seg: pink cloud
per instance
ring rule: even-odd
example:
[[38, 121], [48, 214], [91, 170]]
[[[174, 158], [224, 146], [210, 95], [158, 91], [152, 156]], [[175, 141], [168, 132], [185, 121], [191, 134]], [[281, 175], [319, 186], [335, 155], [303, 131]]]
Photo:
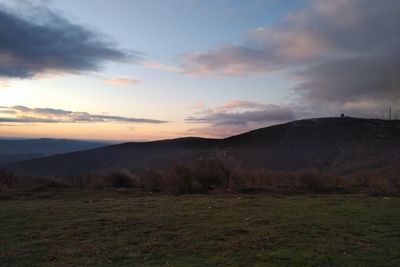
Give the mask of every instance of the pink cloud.
[[221, 109], [236, 109], [240, 108], [253, 109], [262, 109], [267, 107], [267, 105], [262, 104], [258, 103], [240, 100], [232, 100], [223, 105], [218, 108]]
[[201, 101], [197, 101], [192, 107], [192, 108], [197, 109], [204, 109], [206, 105], [205, 106], [205, 102]]
[[119, 76], [117, 77], [113, 77], [105, 80], [106, 83], [111, 85], [124, 86], [129, 86], [136, 85], [141, 83], [141, 81], [130, 77], [128, 76]]
[[141, 62], [141, 65], [147, 68], [149, 68], [164, 71], [169, 72], [173, 72], [178, 73], [182, 72], [182, 69], [178, 67], [165, 64], [155, 61], [145, 61]]

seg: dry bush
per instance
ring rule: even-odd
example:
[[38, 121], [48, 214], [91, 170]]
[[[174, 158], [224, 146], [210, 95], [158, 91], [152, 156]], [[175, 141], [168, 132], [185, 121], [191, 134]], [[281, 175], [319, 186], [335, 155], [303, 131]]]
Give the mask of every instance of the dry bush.
[[379, 176], [372, 174], [364, 173], [364, 174], [349, 178], [351, 179], [350, 185], [352, 189], [356, 192], [365, 193], [372, 196], [389, 195], [399, 195], [400, 193], [399, 183], [399, 179], [392, 178], [383, 176]]
[[243, 167], [225, 152], [215, 152], [191, 161], [178, 163], [167, 172], [153, 169], [148, 169], [138, 175], [133, 175], [125, 170], [112, 171], [106, 174], [92, 173], [67, 179], [30, 177], [18, 177], [4, 170], [0, 170], [0, 189], [11, 188], [30, 188], [43, 187], [52, 188], [77, 187], [84, 188], [88, 187], [105, 188], [129, 188], [136, 187], [148, 191], [158, 192], [162, 191], [180, 194], [207, 192], [271, 192], [281, 194], [310, 193], [364, 193], [370, 195], [400, 195], [400, 177], [395, 173], [379, 175], [371, 172], [359, 173], [353, 177], [338, 177], [314, 169], [293, 171], [277, 171], [260, 168], [252, 169]]
[[5, 169], [0, 169], [0, 189], [3, 188], [7, 188], [12, 186], [14, 181], [15, 181], [15, 176], [10, 172]]
[[67, 177], [64, 180], [68, 181], [71, 184], [75, 187], [82, 188], [93, 187], [98, 181], [100, 176], [101, 178], [102, 176], [102, 175], [91, 173], [87, 173], [89, 174], [85, 174]]
[[231, 184], [232, 178], [239, 168], [239, 164], [231, 157], [227, 156], [226, 152], [217, 152], [206, 156], [196, 161], [192, 164], [191, 171], [194, 180], [198, 182], [201, 186], [202, 191], [205, 192], [222, 186], [227, 187]]
[[229, 187], [231, 191], [240, 192], [248, 192], [255, 191], [253, 192], [262, 191], [272, 191], [272, 185], [274, 184], [273, 179], [272, 171], [263, 168], [251, 169], [241, 168], [241, 167], [236, 169], [232, 176]]
[[290, 193], [305, 193], [344, 192], [345, 188], [344, 180], [338, 177], [332, 176], [314, 169], [294, 171], [275, 171], [267, 169], [260, 168], [256, 169], [242, 169], [233, 176], [233, 183], [235, 190], [239, 192], [260, 191], [266, 191], [285, 194]]
[[302, 171], [298, 173], [297, 183], [298, 185], [298, 189], [303, 190], [306, 192], [318, 193], [323, 192], [325, 191], [326, 187], [325, 183], [324, 183], [322, 175], [318, 172], [314, 170], [309, 170], [311, 171]]
[[170, 184], [169, 182], [170, 187], [174, 192], [178, 194], [192, 193], [194, 192], [195, 178], [194, 180], [193, 167], [188, 164], [180, 163], [175, 166], [173, 174], [169, 176], [169, 178]]
[[115, 170], [103, 175], [94, 175], [96, 174], [89, 175], [82, 179], [86, 179], [90, 180], [90, 185], [99, 188], [105, 188], [109, 187], [118, 188], [131, 188], [138, 187], [138, 182], [136, 178], [128, 172], [123, 170]]
[[296, 172], [297, 178], [297, 189], [301, 191], [315, 193], [332, 193], [343, 192], [345, 188], [344, 180], [338, 177], [334, 176], [328, 174], [315, 169], [311, 169], [309, 170], [304, 170]]
[[66, 181], [53, 177], [25, 177], [25, 183], [22, 183], [22, 186], [26, 187], [30, 187], [51, 188], [68, 188], [72, 187], [72, 185]]
[[205, 158], [198, 161], [193, 167], [192, 174], [194, 179], [200, 183], [203, 191], [206, 192], [214, 188], [221, 186], [226, 178], [222, 171], [219, 167], [219, 162], [213, 159], [209, 159]]
[[138, 176], [138, 183], [139, 187], [145, 190], [146, 190], [154, 192], [160, 192], [167, 189], [167, 178], [166, 180], [167, 175], [163, 172], [159, 170], [153, 169], [147, 169]]
[[373, 196], [388, 195], [397, 195], [398, 193], [396, 189], [390, 181], [390, 180], [384, 177], [379, 176], [369, 179], [368, 189], [367, 187], [366, 193]]

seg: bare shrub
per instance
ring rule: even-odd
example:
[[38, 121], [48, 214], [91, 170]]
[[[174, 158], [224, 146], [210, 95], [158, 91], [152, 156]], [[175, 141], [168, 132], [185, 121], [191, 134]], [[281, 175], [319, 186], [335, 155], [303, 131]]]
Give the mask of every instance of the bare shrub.
[[30, 181], [25, 184], [29, 187], [34, 187], [53, 188], [60, 188], [58, 189], [65, 188], [70, 188], [72, 185], [66, 181], [62, 180], [63, 179], [58, 179], [54, 177], [35, 177], [37, 178], [31, 177], [26, 177], [26, 181]]
[[233, 158], [228, 156], [225, 152], [215, 152], [200, 159], [193, 163], [192, 169], [192, 173], [193, 177], [202, 187], [202, 191], [206, 192], [212, 189], [222, 186], [228, 187], [231, 183], [232, 178], [239, 165]]
[[88, 174], [77, 175], [66, 178], [67, 182], [68, 181], [75, 187], [83, 188], [97, 186], [102, 187], [98, 184], [103, 181], [98, 181], [104, 176], [102, 175], [91, 173], [86, 173]]
[[15, 181], [15, 176], [10, 172], [5, 169], [0, 169], [0, 188], [7, 188], [12, 186], [14, 181]]
[[350, 180], [350, 185], [353, 190], [358, 191], [356, 190], [364, 191], [368, 188], [369, 184], [369, 177], [364, 175], [356, 175], [358, 176], [351, 177]]
[[243, 192], [251, 192], [264, 191], [287, 194], [288, 193], [304, 193], [308, 192], [313, 193], [336, 192], [344, 192], [345, 187], [343, 179], [315, 170], [283, 171], [275, 171], [261, 168], [255, 169], [242, 169], [238, 172], [234, 174], [233, 179], [236, 191]]
[[172, 184], [172, 188], [174, 192], [178, 194], [193, 193], [193, 187], [195, 182], [193, 168], [188, 164], [180, 163], [175, 166], [174, 171], [174, 175], [170, 176], [170, 180], [173, 181]]
[[396, 184], [396, 179], [391, 179], [387, 177], [374, 175], [370, 174], [364, 174], [364, 175], [353, 178], [352, 188], [356, 187], [356, 191], [362, 192], [372, 196], [389, 195], [397, 195], [400, 193]]
[[147, 169], [139, 175], [138, 179], [139, 181], [139, 187], [140, 187], [146, 190], [154, 192], [160, 192], [164, 190], [162, 189], [166, 189], [167, 182], [166, 181], [166, 177], [165, 173], [159, 170], [151, 169]]
[[233, 191], [242, 192], [272, 191], [273, 179], [272, 171], [265, 169], [261, 168], [253, 169], [248, 169], [237, 167], [233, 173], [229, 188]]
[[394, 187], [392, 185], [389, 180], [383, 177], [375, 177], [374, 179], [370, 179], [367, 191], [367, 194], [374, 196], [387, 195], [396, 195], [396, 191]]
[[298, 175], [298, 189], [303, 190], [306, 192], [319, 193], [329, 191], [326, 182], [326, 176], [319, 172], [315, 170], [306, 170], [304, 171], [299, 171], [297, 175]]
[[138, 184], [134, 176], [125, 170], [114, 170], [105, 174], [88, 174], [84, 176], [80, 177], [80, 184], [88, 184], [88, 186], [99, 188], [106, 188], [110, 187], [115, 188], [130, 188], [137, 187]]
[[168, 172], [154, 169], [148, 169], [139, 174], [134, 175], [126, 170], [118, 170], [107, 173], [92, 173], [68, 178], [54, 177], [49, 178], [16, 176], [5, 170], [0, 170], [0, 189], [15, 188], [54, 188], [77, 187], [84, 188], [88, 187], [105, 188], [129, 188], [136, 187], [147, 191], [158, 192], [162, 191], [180, 194], [207, 192], [219, 193], [226, 192], [271, 192], [279, 194], [312, 193], [362, 193], [375, 196], [382, 195], [400, 195], [400, 178], [396, 172], [378, 174], [367, 170], [352, 177], [347, 176], [341, 177], [329, 174], [315, 169], [291, 171], [278, 171], [261, 168], [245, 168], [224, 151], [210, 153], [198, 159], [179, 163], [171, 167]]

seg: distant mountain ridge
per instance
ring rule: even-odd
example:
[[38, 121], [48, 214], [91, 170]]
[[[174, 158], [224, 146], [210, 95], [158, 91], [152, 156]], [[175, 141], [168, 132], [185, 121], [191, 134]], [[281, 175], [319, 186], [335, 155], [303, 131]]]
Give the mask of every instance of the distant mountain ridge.
[[389, 121], [373, 119], [346, 118], [325, 118], [301, 120], [259, 129], [242, 134], [223, 139], [210, 139], [193, 137], [147, 142], [126, 143], [88, 150], [20, 162], [8, 165], [10, 169], [18, 174], [48, 176], [66, 176], [115, 169], [128, 169], [134, 172], [149, 168], [171, 168], [176, 162], [193, 159], [214, 151], [223, 150], [230, 154], [245, 166], [255, 168], [260, 167], [278, 170], [293, 170], [313, 168], [341, 175], [349, 175], [367, 170], [377, 172], [387, 173], [400, 171], [398, 161], [400, 157], [400, 121]]
[[11, 139], [13, 140], [1, 139], [0, 142], [0, 165], [9, 163], [15, 161], [25, 160], [35, 158], [71, 152], [90, 149], [108, 145], [112, 142], [88, 141], [65, 139], [61, 139], [41, 138], [39, 139]]

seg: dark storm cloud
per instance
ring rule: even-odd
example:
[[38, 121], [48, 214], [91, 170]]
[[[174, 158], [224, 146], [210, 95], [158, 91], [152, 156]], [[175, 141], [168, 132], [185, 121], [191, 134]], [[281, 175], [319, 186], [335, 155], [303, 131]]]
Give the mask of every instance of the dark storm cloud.
[[295, 89], [299, 92], [307, 99], [314, 102], [334, 102], [344, 104], [358, 102], [366, 102], [370, 101], [386, 103], [395, 101], [400, 102], [400, 52], [396, 53], [354, 57], [330, 62], [307, 68], [297, 74], [304, 79]]
[[39, 74], [48, 73], [75, 73], [99, 70], [104, 62], [116, 62], [139, 59], [140, 54], [136, 52], [127, 52], [118, 48], [115, 42], [103, 35], [71, 21], [52, 10], [46, 7], [33, 5], [24, 6], [17, 8], [0, 4], [0, 77], [11, 78], [29, 78]]
[[43, 108], [31, 108], [23, 106], [16, 106], [12, 107], [0, 107], [0, 113], [16, 115], [12, 117], [0, 117], [0, 123], [4, 122], [12, 123], [10, 122], [19, 123], [86, 123], [107, 122], [130, 123], [145, 123], [154, 124], [167, 123], [167, 121], [161, 120], [142, 118], [137, 118], [109, 115], [104, 115], [92, 114], [85, 112], [75, 112], [61, 109]]

